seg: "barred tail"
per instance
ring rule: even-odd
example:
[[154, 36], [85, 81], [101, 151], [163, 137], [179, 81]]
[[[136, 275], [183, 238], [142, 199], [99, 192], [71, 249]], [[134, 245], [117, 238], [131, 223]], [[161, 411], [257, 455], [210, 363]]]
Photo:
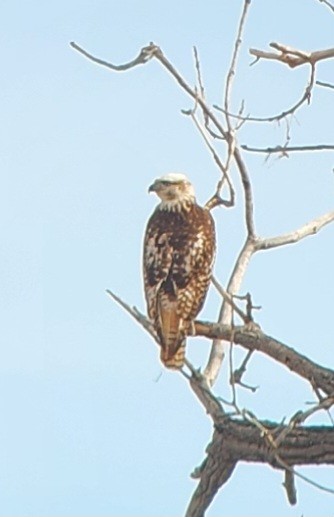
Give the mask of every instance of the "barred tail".
[[156, 327], [159, 337], [161, 348], [161, 360], [166, 367], [175, 369], [183, 367], [185, 356], [185, 335], [184, 322], [178, 313], [176, 300], [171, 300], [163, 293], [158, 299], [157, 312]]
[[[178, 347], [171, 355], [170, 349], [166, 348], [163, 346], [161, 348], [160, 358], [165, 367], [172, 369], [179, 369], [183, 367], [185, 359], [186, 340], [184, 339]], [[174, 349], [175, 350], [175, 346]]]

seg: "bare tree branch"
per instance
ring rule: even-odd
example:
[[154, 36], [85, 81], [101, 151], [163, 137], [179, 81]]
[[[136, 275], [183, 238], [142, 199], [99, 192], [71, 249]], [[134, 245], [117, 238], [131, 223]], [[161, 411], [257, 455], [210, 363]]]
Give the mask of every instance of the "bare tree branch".
[[[255, 237], [255, 228], [253, 208], [253, 197], [251, 184], [248, 172], [236, 142], [234, 131], [228, 114], [229, 112], [230, 96], [233, 79], [235, 74], [236, 64], [247, 13], [251, 1], [245, 0], [243, 7], [238, 29], [231, 64], [228, 73], [225, 88], [224, 104], [226, 112], [226, 120], [229, 138], [227, 140], [229, 148], [228, 153], [228, 157], [233, 155], [239, 172], [243, 188], [245, 209], [245, 219], [247, 231], [247, 237], [243, 249], [240, 253], [228, 284], [227, 291], [229, 295], [236, 294], [240, 288], [244, 273], [253, 251], [252, 248], [252, 242]], [[225, 354], [225, 345], [220, 339], [214, 339], [207, 364], [204, 371], [204, 375], [210, 387], [216, 382]], [[231, 323], [232, 313], [232, 307], [225, 298], [221, 307], [218, 321], [222, 323]]]
[[226, 123], [229, 131], [231, 134], [232, 127], [230, 119], [228, 115], [229, 111], [231, 91], [235, 74], [237, 59], [240, 48], [242, 41], [242, 35], [246, 19], [247, 13], [251, 0], [245, 0], [244, 3], [240, 20], [237, 32], [237, 36], [235, 41], [233, 54], [229, 70], [227, 74], [226, 82], [225, 87], [224, 104], [226, 116]]
[[231, 476], [238, 461], [232, 460], [226, 449], [219, 455], [220, 466], [219, 468], [214, 456], [210, 454], [206, 459], [201, 469], [200, 477], [200, 481], [191, 499], [185, 515], [185, 517], [204, 517], [205, 513], [221, 486], [225, 484]]
[[333, 151], [334, 149], [334, 144], [319, 144], [315, 145], [295, 146], [280, 146], [280, 145], [273, 147], [261, 148], [253, 147], [243, 144], [242, 143], [241, 148], [246, 151], [251, 152], [270, 154], [278, 153], [282, 153], [282, 155], [287, 156], [289, 152], [295, 152], [318, 151], [322, 151], [326, 150]]
[[[248, 121], [257, 122], [270, 122], [279, 121], [289, 115], [295, 113], [305, 102], [309, 103], [311, 98], [311, 93], [314, 85], [315, 75], [315, 65], [312, 63], [310, 63], [311, 69], [309, 80], [301, 97], [294, 105], [278, 114], [270, 116], [264, 117], [253, 117], [251, 116], [243, 117], [239, 115], [234, 115], [230, 114], [230, 116], [237, 118], [246, 122]], [[214, 104], [214, 108], [225, 113], [225, 110]]]
[[262, 58], [272, 60], [276, 60], [293, 68], [306, 64], [315, 64], [321, 60], [333, 58], [334, 56], [334, 48], [309, 52], [302, 51], [282, 44], [273, 42], [269, 45], [279, 52], [278, 53], [265, 51], [252, 48], [248, 52], [258, 60]]
[[142, 325], [147, 332], [157, 341], [157, 336], [154, 327], [150, 321], [135, 307], [130, 306], [114, 293], [107, 288], [106, 293], [117, 303], [130, 315], [141, 325]]
[[334, 84], [329, 83], [320, 81], [316, 81], [316, 84], [320, 86], [332, 89], [334, 89]]
[[334, 5], [333, 5], [327, 0], [319, 0], [320, 3], [323, 3], [332, 10], [333, 13], [334, 11]]
[[[285, 235], [266, 239], [262, 239], [255, 237], [247, 239], [242, 249], [236, 262], [227, 287], [227, 293], [232, 294], [237, 293], [241, 286], [247, 267], [252, 256], [256, 251], [267, 249], [281, 245], [295, 242], [315, 233], [333, 220], [333, 212], [320, 217], [296, 231]], [[207, 365], [204, 371], [205, 378], [210, 386], [214, 384], [220, 371], [221, 365], [225, 355], [225, 346], [220, 336], [215, 337]], [[232, 317], [232, 308], [228, 303], [224, 302], [221, 308], [218, 321], [223, 324], [231, 325]]]
[[[226, 290], [228, 294], [232, 295], [238, 292], [241, 286], [241, 284], [251, 257], [254, 252], [254, 245], [251, 240], [247, 240], [244, 245], [237, 259]], [[225, 354], [225, 345], [219, 337], [214, 337], [214, 342], [210, 352], [209, 359], [204, 371], [204, 375], [209, 385], [212, 386], [215, 382], [218, 376]], [[219, 322], [227, 325], [231, 325], [232, 319], [232, 308], [230, 304], [224, 301], [221, 308], [218, 320]]]
[[253, 215], [253, 203], [251, 185], [246, 167], [243, 161], [240, 153], [235, 143], [235, 138], [233, 129], [228, 115], [229, 110], [231, 90], [236, 68], [238, 54], [242, 39], [242, 35], [248, 10], [250, 4], [250, 0], [245, 0], [243, 6], [242, 12], [239, 24], [230, 67], [228, 72], [226, 81], [224, 103], [226, 115], [226, 121], [229, 133], [229, 137], [228, 142], [231, 147], [229, 154], [234, 155], [244, 188], [246, 212], [246, 223], [248, 234], [251, 238], [255, 235]]
[[[223, 205], [227, 207], [234, 206], [235, 200], [235, 192], [232, 184], [229, 177], [228, 170], [228, 164], [224, 165], [215, 149], [209, 140], [204, 128], [199, 121], [195, 114], [195, 110], [182, 110], [183, 114], [191, 116], [191, 117], [195, 125], [203, 138], [205, 143], [214, 159], [215, 162], [222, 174], [222, 177], [217, 186], [216, 191], [212, 197], [206, 202], [205, 206], [210, 210], [214, 208], [219, 205]], [[221, 198], [221, 190], [226, 180], [229, 190], [229, 199], [225, 200]]]
[[255, 248], [256, 251], [261, 250], [265, 250], [280, 246], [281, 246], [298, 242], [304, 238], [315, 234], [321, 230], [325, 226], [330, 223], [334, 221], [334, 210], [311, 221], [295, 231], [278, 236], [269, 238], [259, 239], [256, 241]]
[[285, 477], [283, 485], [287, 493], [288, 500], [291, 505], [295, 505], [297, 503], [297, 499], [295, 481], [295, 477], [293, 473], [289, 470], [285, 470]]
[[193, 48], [197, 77], [198, 87], [199, 91], [199, 95], [204, 101], [205, 99], [205, 90], [202, 77], [200, 66], [200, 62], [198, 52], [196, 46], [193, 47]]
[[157, 47], [151, 42], [149, 46], [142, 48], [138, 56], [133, 60], [129, 62], [122, 65], [115, 65], [111, 63], [96, 57], [89, 53], [77, 44], [71, 41], [70, 46], [79, 52], [87, 58], [92, 61], [99, 65], [104, 66], [115, 71], [126, 71], [140, 64], [144, 64], [153, 57]]
[[[309, 427], [299, 427], [288, 434], [283, 442], [277, 448], [265, 439], [265, 435], [273, 437], [278, 430], [283, 428], [280, 424], [269, 422], [261, 422], [260, 429], [250, 423], [222, 417], [220, 422], [216, 422], [216, 428], [212, 440], [207, 449], [207, 456], [199, 469], [197, 469], [196, 476], [200, 478], [199, 484], [190, 502], [186, 517], [204, 517], [205, 513], [214, 497], [222, 485], [226, 483], [232, 474], [235, 467], [239, 461], [266, 463], [277, 469], [289, 472], [290, 484], [293, 473], [310, 483], [325, 491], [333, 493], [333, 489], [322, 486], [295, 472], [292, 466], [296, 465], [319, 464], [334, 464], [334, 428], [315, 426]], [[293, 504], [295, 498], [290, 494], [291, 499]]]
[[249, 175], [244, 161], [242, 157], [238, 147], [235, 147], [234, 155], [238, 169], [240, 173], [244, 191], [245, 205], [245, 216], [247, 232], [249, 239], [254, 239], [256, 234], [255, 230], [254, 215], [253, 198], [252, 187]]
[[100, 65], [105, 66], [115, 71], [124, 71], [133, 68], [139, 64], [144, 64], [149, 60], [155, 57], [171, 74], [184, 91], [192, 97], [201, 107], [206, 116], [208, 116], [212, 121], [224, 138], [226, 138], [227, 134], [223, 127], [202, 98], [198, 97], [196, 90], [192, 89], [166, 57], [158, 46], [153, 43], [147, 46], [142, 48], [138, 56], [133, 60], [122, 65], [116, 65], [96, 57], [89, 53], [74, 42], [69, 43], [76, 50], [90, 60]]
[[306, 421], [307, 418], [319, 411], [323, 410], [327, 410], [331, 408], [334, 403], [334, 396], [330, 397], [327, 397], [321, 400], [320, 402], [309, 409], [304, 411], [299, 411], [294, 415], [293, 415], [288, 424], [277, 437], [276, 440], [278, 446], [285, 438], [290, 431]]
[[246, 314], [238, 307], [234, 301], [232, 296], [225, 290], [217, 280], [215, 277], [212, 277], [212, 283], [216, 289], [226, 302], [230, 304], [232, 308], [244, 322], [246, 324], [249, 320]]
[[[234, 327], [228, 324], [214, 323], [209, 322], [195, 321], [195, 336], [202, 336], [213, 339], [218, 339], [228, 341], [232, 339], [234, 343], [252, 351], [259, 351], [274, 359], [287, 367], [295, 373], [308, 380], [312, 386], [320, 389], [330, 397], [334, 396], [334, 371], [320, 366], [294, 350], [290, 347], [271, 337], [264, 334], [259, 329], [255, 333], [247, 330], [247, 327], [238, 326]], [[132, 316], [156, 341], [156, 336], [152, 325], [147, 318], [136, 309], [131, 307], [125, 302], [111, 291], [107, 289], [107, 294]], [[204, 382], [208, 390], [209, 384], [205, 376], [200, 377]]]
[[[269, 52], [255, 49], [250, 49], [250, 53], [255, 56], [257, 61], [261, 58], [276, 60], [288, 65], [293, 68], [305, 64], [311, 65], [311, 72], [309, 81], [301, 98], [291, 107], [278, 114], [266, 117], [243, 116], [231, 113], [226, 105], [222, 108], [214, 104], [214, 108], [224, 113], [228, 117], [236, 118], [245, 122], [249, 121], [256, 122], [268, 122], [279, 121], [288, 115], [296, 112], [298, 108], [306, 102], [310, 102], [311, 93], [314, 85], [315, 73], [315, 66], [318, 61], [334, 57], [334, 48], [319, 51], [307, 52], [292, 48], [288, 46], [277, 43], [272, 43], [269, 45], [279, 51], [278, 53]], [[317, 81], [316, 84], [329, 87], [334, 87], [334, 86]]]
[[264, 334], [260, 331], [254, 332], [245, 330], [245, 328], [237, 326], [233, 328], [229, 325], [207, 322], [195, 321], [195, 335], [230, 341], [232, 336], [235, 344], [239, 345], [248, 350], [257, 351], [261, 352], [274, 359], [285, 366], [292, 371], [310, 382], [313, 387], [317, 387], [329, 396], [333, 396], [334, 392], [334, 372], [327, 368], [322, 367], [300, 354], [290, 347], [271, 337]]

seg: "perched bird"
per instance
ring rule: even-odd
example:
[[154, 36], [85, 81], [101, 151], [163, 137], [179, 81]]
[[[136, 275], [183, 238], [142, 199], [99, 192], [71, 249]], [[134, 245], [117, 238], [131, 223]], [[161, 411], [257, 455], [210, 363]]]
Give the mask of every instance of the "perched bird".
[[178, 173], [171, 173], [155, 180], [149, 188], [149, 192], [155, 192], [161, 200], [148, 222], [144, 240], [143, 261], [144, 283], [148, 314], [154, 325], [161, 347], [161, 360], [166, 367], [175, 369], [183, 367], [185, 356], [185, 337], [192, 329], [193, 321], [203, 306], [210, 282], [215, 253], [215, 231], [213, 219], [209, 211], [196, 203], [194, 188], [186, 176]]

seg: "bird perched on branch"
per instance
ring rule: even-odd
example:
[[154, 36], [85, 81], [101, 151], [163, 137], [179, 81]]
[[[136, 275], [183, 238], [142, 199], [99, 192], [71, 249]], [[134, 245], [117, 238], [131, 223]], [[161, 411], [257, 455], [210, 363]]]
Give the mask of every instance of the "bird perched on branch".
[[213, 219], [209, 211], [196, 203], [194, 189], [185, 174], [171, 173], [155, 180], [149, 188], [149, 192], [155, 192], [161, 200], [148, 222], [144, 240], [143, 264], [145, 293], [149, 317], [153, 322], [161, 348], [161, 360], [166, 367], [175, 369], [183, 367], [185, 356], [185, 338], [192, 330], [193, 321], [203, 306], [210, 282], [215, 252], [215, 231]]

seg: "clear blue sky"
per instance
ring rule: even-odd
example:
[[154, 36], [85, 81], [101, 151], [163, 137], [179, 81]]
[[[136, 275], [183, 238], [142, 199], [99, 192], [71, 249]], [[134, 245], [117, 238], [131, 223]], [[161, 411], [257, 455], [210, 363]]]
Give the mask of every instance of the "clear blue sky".
[[[196, 485], [188, 475], [201, 462], [212, 432], [211, 423], [181, 375], [161, 369], [157, 348], [146, 333], [104, 294], [108, 287], [144, 311], [140, 265], [143, 229], [156, 201], [146, 190], [153, 178], [169, 171], [186, 172], [195, 184], [199, 201], [204, 202], [212, 192], [219, 174], [190, 121], [179, 112], [192, 104], [154, 61], [125, 74], [114, 74], [87, 61], [68, 46], [72, 39], [100, 57], [119, 63], [132, 59], [150, 40], [160, 45], [177, 68], [193, 83], [192, 46], [198, 47], [210, 102], [220, 103], [242, 2], [222, 0], [154, 2], [150, 0], [98, 1], [60, 0], [55, 2], [3, 0], [1, 11], [1, 187], [0, 312], [1, 323], [0, 400], [0, 516], [181, 516]], [[257, 317], [265, 332], [281, 339], [322, 364], [333, 367], [333, 256], [334, 226], [296, 245], [255, 256], [242, 289], [252, 291], [254, 302], [264, 307]], [[248, 47], [265, 48], [273, 39], [305, 50], [333, 47], [334, 15], [317, 0], [252, 0], [234, 92], [234, 110], [245, 98], [246, 112], [264, 116], [281, 111], [299, 98], [307, 78], [307, 69], [290, 71], [277, 63], [261, 62], [249, 69]], [[333, 153], [301, 155], [265, 163], [262, 156], [245, 156], [254, 183], [257, 227], [262, 236], [290, 231], [333, 208]], [[281, 474], [264, 466], [241, 465], [210, 508], [209, 516], [327, 516], [333, 513], [334, 497], [297, 480], [299, 504], [292, 509], [287, 505]], [[253, 359], [245, 381], [261, 387], [256, 395], [240, 392], [240, 402], [261, 417], [281, 421], [313, 399], [307, 384], [260, 355]], [[333, 143], [333, 91], [317, 88], [310, 107], [302, 109], [293, 123], [291, 144]], [[220, 237], [216, 274], [225, 285], [244, 234], [238, 208], [214, 212]], [[239, 137], [243, 143], [264, 146], [284, 143], [284, 126], [244, 126]], [[188, 355], [196, 366], [204, 365], [210, 342], [198, 339], [189, 343]], [[333, 469], [321, 467], [301, 469], [304, 474], [333, 487]], [[213, 291], [202, 314], [206, 319], [217, 317], [219, 300]], [[318, 79], [334, 82], [333, 62], [320, 64]], [[215, 392], [229, 397], [226, 365]], [[330, 423], [325, 414], [312, 419], [313, 423]]]

